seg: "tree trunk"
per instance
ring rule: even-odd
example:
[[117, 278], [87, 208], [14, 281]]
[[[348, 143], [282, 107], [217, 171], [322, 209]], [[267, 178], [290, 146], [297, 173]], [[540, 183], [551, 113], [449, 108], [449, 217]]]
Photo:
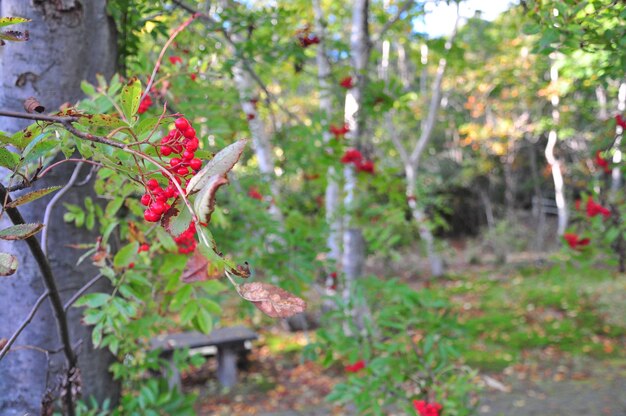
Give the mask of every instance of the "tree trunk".
[[[370, 53], [370, 44], [368, 18], [369, 14], [369, 0], [356, 0], [353, 4], [350, 44], [351, 59], [353, 72], [354, 86], [347, 91], [345, 103], [345, 122], [349, 125], [350, 131], [348, 137], [354, 147], [360, 148], [365, 120], [361, 111], [362, 107], [363, 94], [366, 82], [368, 65]], [[365, 257], [362, 229], [351, 227], [352, 214], [355, 209], [355, 193], [357, 178], [354, 166], [349, 163], [344, 169], [344, 210], [345, 208], [343, 239], [343, 257], [342, 262], [346, 288], [344, 297], [348, 297], [351, 292], [352, 282], [360, 277]]]
[[413, 218], [418, 225], [420, 237], [424, 244], [429, 261], [432, 275], [437, 276], [443, 275], [444, 269], [443, 261], [436, 248], [433, 234], [428, 226], [426, 214], [417, 202], [415, 191], [416, 171], [413, 166], [405, 165], [406, 185], [406, 194], [409, 207]]
[[[564, 190], [564, 183], [559, 160], [557, 160], [554, 154], [554, 149], [557, 142], [557, 133], [556, 128], [560, 118], [558, 107], [559, 103], [559, 97], [555, 94], [551, 97], [552, 109], [552, 119], [554, 126], [550, 131], [548, 137], [548, 142], [546, 146], [545, 153], [546, 161], [550, 164], [555, 191], [555, 201], [557, 208], [558, 222], [557, 235], [562, 236], [567, 228], [568, 216]], [[555, 56], [551, 56], [552, 62], [550, 70], [550, 78], [552, 84], [558, 82], [558, 69], [554, 62]]]
[[[611, 191], [613, 195], [621, 188], [622, 178], [622, 174], [620, 166], [622, 159], [621, 144], [624, 132], [621, 126], [616, 125], [616, 138], [613, 145], [614, 151], [612, 161], [615, 165], [611, 173]], [[618, 103], [617, 108], [618, 114], [622, 114], [626, 109], [626, 82], [621, 82], [618, 92]]]
[[[114, 26], [106, 14], [106, 0], [83, 2], [68, 0], [54, 2], [38, 0], [3, 0], [0, 4], [0, 15], [25, 17], [33, 20], [19, 28], [30, 30], [29, 42], [10, 43], [0, 48], [0, 108], [23, 112], [23, 101], [33, 95], [50, 111], [55, 111], [62, 103], [75, 101], [82, 96], [80, 82], [85, 79], [93, 80], [97, 71], [109, 77], [113, 74], [116, 62], [115, 35]], [[46, 300], [8, 354], [0, 363], [0, 414], [9, 416], [41, 413], [43, 396], [49, 392], [53, 398], [58, 392], [59, 375], [65, 365], [62, 353], [56, 352], [61, 346], [48, 300]], [[0, 337], [8, 337], [26, 317], [34, 303], [44, 291], [40, 273], [36, 263], [23, 242], [1, 242], [0, 251], [12, 252], [18, 257], [19, 267], [16, 275], [1, 282], [0, 303], [5, 306], [0, 309]], [[82, 254], [66, 246], [70, 244], [94, 242], [96, 235], [62, 222], [63, 209], [60, 203], [54, 210], [48, 233], [51, 243], [48, 257], [53, 269], [62, 298], [66, 300], [98, 272], [87, 264], [76, 267], [76, 260]], [[91, 343], [91, 329], [80, 324], [80, 311], [76, 309], [68, 314], [71, 339], [78, 355], [83, 397], [93, 395], [100, 401], [108, 396], [115, 404], [120, 389], [107, 370], [113, 358], [106, 350], [93, 350]], [[74, 167], [65, 163], [37, 183], [37, 187], [66, 184]], [[19, 208], [27, 222], [41, 222], [48, 198], [44, 198]], [[0, 121], [0, 130], [14, 132], [30, 124], [2, 117]], [[85, 188], [70, 190], [63, 198], [63, 202], [82, 204], [85, 196]], [[9, 224], [5, 215], [2, 220], [2, 229]]]
[[[320, 96], [319, 106], [322, 114], [321, 121], [323, 132], [323, 142], [328, 144], [331, 139], [331, 135], [329, 131], [329, 125], [332, 115], [332, 94], [330, 81], [331, 69], [326, 51], [326, 37], [323, 11], [320, 0], [313, 0], [313, 5], [315, 17], [315, 33], [322, 40], [317, 46], [316, 60], [318, 69], [318, 77]], [[327, 184], [325, 194], [326, 221], [329, 227], [329, 235], [327, 241], [327, 246], [329, 251], [328, 258], [329, 262], [334, 263], [333, 267], [338, 267], [338, 263], [341, 258], [341, 218], [339, 214], [340, 206], [340, 192], [336, 169], [331, 165], [326, 172]], [[333, 279], [329, 277], [329, 284], [333, 285]], [[328, 151], [332, 151], [329, 145]]]

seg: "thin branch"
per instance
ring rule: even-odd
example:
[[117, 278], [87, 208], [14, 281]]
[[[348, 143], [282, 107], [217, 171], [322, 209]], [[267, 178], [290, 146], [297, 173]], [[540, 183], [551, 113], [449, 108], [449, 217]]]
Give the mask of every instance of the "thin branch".
[[62, 163], [70, 162], [85, 163], [93, 165], [97, 167], [103, 167], [104, 165], [98, 162], [89, 159], [67, 158], [69, 159], [64, 159], [54, 163], [44, 169], [34, 177], [31, 181], [31, 183], [45, 176], [51, 170], [59, 165], [64, 164]]
[[[441, 100], [441, 91], [443, 78], [447, 64], [447, 57], [445, 56], [440, 59], [435, 80], [432, 87], [432, 94], [429, 106], [427, 117], [419, 139], [416, 144], [410, 156], [410, 161], [414, 168], [418, 165], [419, 159], [426, 145], [431, 138], [440, 104]], [[453, 30], [448, 40], [445, 45], [445, 51], [448, 52], [451, 48], [457, 33], [460, 20], [460, 12], [458, 2], [457, 4], [457, 14]]]
[[402, 14], [408, 10], [413, 4], [415, 0], [408, 0], [397, 12], [391, 19], [389, 19], [381, 29], [377, 36], [373, 37], [372, 42], [373, 45], [377, 44], [384, 36], [389, 29], [400, 19]]
[[64, 308], [66, 312], [80, 297], [96, 283], [104, 276], [102, 273], [98, 273], [98, 274], [83, 286], [65, 303]]
[[177, 35], [183, 31], [196, 17], [195, 13], [173, 31], [169, 38], [162, 48], [158, 57], [152, 73], [150, 78], [142, 95], [140, 101], [144, 99], [148, 95], [157, 73], [160, 67], [162, 60], [167, 49], [173, 41]]
[[9, 351], [14, 343], [17, 339], [21, 333], [32, 320], [34, 317], [37, 311], [43, 302], [48, 296], [50, 292], [45, 291], [37, 300], [31, 309], [28, 315], [21, 324], [14, 332], [4, 346], [0, 352], [0, 359], [1, 361]]
[[44, 255], [48, 255], [47, 245], [48, 235], [48, 230], [52, 211], [57, 202], [69, 191], [76, 181], [84, 162], [79, 162], [75, 167], [73, 172], [66, 185], [55, 194], [48, 203], [45, 210], [43, 220], [44, 227], [43, 228], [41, 238], [41, 245]]
[[252, 67], [248, 59], [245, 58], [240, 52], [237, 44], [226, 29], [211, 17], [198, 11], [179, 0], [172, 0], [173, 3], [189, 13], [191, 13], [199, 19], [203, 20], [211, 24], [214, 29], [220, 32], [228, 44], [234, 49], [236, 58], [240, 60], [246, 72], [248, 72], [253, 79], [266, 96], [267, 100], [276, 104], [279, 108], [282, 111], [299, 124], [303, 124], [302, 120], [295, 114], [278, 102], [278, 99], [272, 94], [256, 72]]

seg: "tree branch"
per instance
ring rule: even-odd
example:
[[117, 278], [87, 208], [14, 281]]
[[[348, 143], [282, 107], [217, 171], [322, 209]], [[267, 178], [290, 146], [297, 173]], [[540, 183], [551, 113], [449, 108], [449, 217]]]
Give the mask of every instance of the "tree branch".
[[46, 291], [37, 299], [31, 310], [20, 326], [15, 330], [13, 334], [6, 343], [0, 352], [0, 362], [8, 352], [21, 333], [32, 320], [34, 317], [37, 311], [43, 302], [48, 296], [50, 292]]
[[410, 8], [413, 4], [415, 0], [408, 0], [397, 12], [391, 19], [387, 21], [380, 31], [377, 36], [373, 37], [372, 42], [373, 45], [377, 44], [384, 36], [389, 29], [399, 20], [402, 14]]
[[66, 302], [64, 306], [64, 310], [67, 311], [82, 295], [96, 283], [104, 276], [102, 273], [98, 273], [98, 274], [83, 286]]

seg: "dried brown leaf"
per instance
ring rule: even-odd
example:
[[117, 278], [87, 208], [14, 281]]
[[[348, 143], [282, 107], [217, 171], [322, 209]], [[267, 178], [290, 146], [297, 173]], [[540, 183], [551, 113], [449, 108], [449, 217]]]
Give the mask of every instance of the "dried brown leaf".
[[193, 255], [189, 259], [181, 276], [181, 281], [187, 283], [219, 279], [223, 274], [223, 270], [209, 262], [200, 252], [199, 250], [195, 250]]
[[302, 312], [306, 309], [306, 302], [302, 299], [281, 288], [265, 283], [257, 282], [243, 284], [239, 288], [239, 293], [245, 299], [251, 302], [260, 310], [267, 315], [274, 318], [286, 318]]

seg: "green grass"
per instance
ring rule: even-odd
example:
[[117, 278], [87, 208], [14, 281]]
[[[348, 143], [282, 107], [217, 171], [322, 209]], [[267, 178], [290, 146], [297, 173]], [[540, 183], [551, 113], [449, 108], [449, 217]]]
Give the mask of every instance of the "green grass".
[[550, 348], [573, 355], [584, 355], [602, 358], [626, 356], [621, 346], [626, 338], [626, 277], [598, 268], [557, 266], [547, 269], [527, 267], [516, 270], [501, 270], [471, 274], [449, 276], [449, 279], [427, 289], [432, 295], [449, 299], [453, 306], [465, 331], [465, 335], [460, 343], [466, 363], [483, 370], [497, 371], [517, 361], [524, 351]]

